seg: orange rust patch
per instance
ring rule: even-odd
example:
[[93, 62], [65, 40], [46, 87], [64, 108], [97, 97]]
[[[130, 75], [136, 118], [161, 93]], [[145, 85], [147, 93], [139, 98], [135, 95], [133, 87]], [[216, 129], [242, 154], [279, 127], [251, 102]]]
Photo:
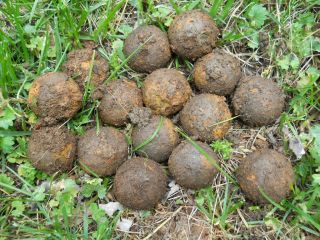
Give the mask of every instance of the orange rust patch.
[[68, 144], [57, 154], [57, 157], [67, 159], [71, 157], [72, 154], [72, 150], [73, 152], [75, 146], [73, 145], [75, 144], [70, 144], [72, 143]]
[[31, 106], [36, 104], [37, 99], [39, 95], [40, 87], [40, 83], [37, 81], [35, 81], [32, 85], [29, 91], [28, 102], [29, 105]]

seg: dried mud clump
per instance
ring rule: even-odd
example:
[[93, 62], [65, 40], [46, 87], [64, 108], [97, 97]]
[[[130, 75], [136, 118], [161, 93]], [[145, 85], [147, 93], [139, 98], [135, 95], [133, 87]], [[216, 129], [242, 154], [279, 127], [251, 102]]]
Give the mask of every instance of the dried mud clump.
[[240, 115], [240, 118], [247, 124], [251, 126], [261, 126], [271, 124], [280, 116], [284, 108], [285, 98], [284, 100], [284, 95], [279, 87], [275, 83], [270, 80], [263, 78], [259, 76], [251, 76], [242, 78], [235, 92], [232, 102], [234, 110], [236, 115]]
[[122, 126], [126, 124], [129, 120], [128, 116], [131, 111], [136, 107], [142, 107], [143, 105], [141, 90], [136, 86], [136, 83], [127, 79], [122, 79], [111, 82], [105, 89], [104, 92], [105, 92], [100, 104], [99, 109], [100, 116], [103, 123], [112, 125], [117, 126]]
[[[179, 144], [179, 135], [175, 130], [175, 126], [170, 119], [164, 117], [156, 116], [152, 116], [148, 121], [135, 126], [132, 132], [132, 140], [134, 149], [137, 149], [137, 153], [142, 156], [145, 156], [157, 162], [163, 162], [167, 160], [175, 147]], [[148, 141], [151, 137], [152, 141]], [[155, 135], [153, 134], [158, 133]]]
[[185, 12], [176, 17], [170, 26], [168, 32], [169, 39], [172, 51], [182, 58], [187, 58], [193, 60], [195, 60], [211, 52], [214, 47], [216, 46], [216, 42], [218, 37], [219, 31], [215, 23], [209, 15], [204, 12], [197, 10]]
[[198, 89], [206, 93], [210, 93], [218, 95], [228, 95], [232, 93], [238, 82], [241, 77], [241, 70], [239, 61], [231, 55], [219, 49], [215, 49], [213, 52], [206, 55], [198, 60], [195, 65], [194, 72], [194, 77], [195, 83]]
[[135, 125], [139, 125], [137, 126], [142, 127], [147, 126], [150, 120], [153, 116], [151, 109], [146, 107], [135, 107], [129, 114], [130, 121]]
[[254, 202], [262, 204], [270, 202], [262, 195], [261, 190], [274, 201], [279, 202], [287, 196], [290, 191], [290, 187], [294, 182], [294, 175], [292, 166], [285, 156], [271, 149], [263, 149], [265, 150], [256, 151], [247, 156], [240, 164], [239, 168], [237, 169], [236, 174], [239, 183], [242, 190], [245, 194], [247, 198]]
[[118, 169], [114, 179], [114, 194], [117, 200], [122, 204], [132, 209], [142, 210], [143, 209], [151, 209], [155, 207], [161, 200], [164, 196], [166, 192], [166, 184], [167, 178], [164, 172], [159, 164], [147, 158], [136, 157], [127, 161]]
[[[171, 52], [167, 34], [158, 28], [154, 26], [142, 26], [137, 28], [129, 35], [125, 41], [124, 46], [124, 53], [127, 58], [136, 51], [137, 51], [128, 62], [129, 66], [134, 70], [138, 72], [151, 72], [159, 68], [165, 67], [171, 58]], [[139, 46], [141, 48], [139, 51]]]
[[82, 101], [82, 94], [76, 82], [69, 78], [65, 73], [57, 72], [52, 72], [41, 76], [36, 79], [33, 83], [31, 87], [29, 92], [28, 103], [33, 112], [42, 119], [45, 123], [50, 124], [56, 123], [62, 120], [65, 120], [73, 117], [81, 107]]
[[229, 129], [231, 125], [231, 114], [228, 106], [225, 101], [225, 97], [211, 94], [200, 94], [190, 99], [188, 103], [184, 107], [180, 114], [180, 122], [184, 130], [189, 134], [202, 141], [206, 141], [210, 142], [213, 140], [222, 138], [226, 134]]
[[190, 97], [192, 92], [189, 84], [186, 78], [178, 71], [174, 69], [158, 69], [147, 76], [146, 80], [145, 78], [143, 89], [142, 87], [143, 100], [146, 106], [152, 109], [154, 113], [163, 115], [168, 116], [176, 113], [181, 110], [183, 106], [187, 101]]
[[78, 156], [79, 162], [82, 168], [89, 174], [95, 174], [102, 177], [105, 176], [109, 176], [114, 174], [119, 166], [127, 159], [128, 155], [128, 145], [126, 141], [125, 136], [118, 130], [114, 128], [110, 127], [100, 127], [98, 134], [96, 129], [91, 129], [86, 132], [85, 135], [80, 138], [78, 144]]
[[[78, 84], [82, 92], [84, 91], [86, 83], [89, 79], [94, 88], [96, 88], [103, 83], [106, 79], [108, 75], [109, 71], [109, 65], [105, 59], [101, 57], [97, 51], [94, 55], [94, 50], [91, 48], [85, 48], [83, 49], [74, 50], [68, 53], [67, 57], [67, 61], [62, 65], [62, 70], [70, 76], [74, 78], [74, 79]], [[92, 68], [91, 76], [90, 77], [91, 66]], [[93, 60], [93, 55], [95, 56]]]
[[76, 144], [76, 137], [64, 127], [58, 127], [44, 127], [33, 131], [28, 143], [28, 157], [32, 165], [39, 170], [43, 171], [49, 174], [53, 174], [57, 172], [63, 172], [71, 170], [75, 159], [77, 142]]
[[[186, 188], [195, 189], [199, 189], [208, 186], [212, 183], [214, 178], [218, 172], [218, 171], [207, 158], [203, 155], [189, 142], [184, 141], [176, 148], [175, 148], [170, 157], [168, 163], [170, 172], [178, 184]], [[195, 143], [200, 147], [213, 159], [218, 163], [218, 157], [213, 151], [208, 144], [202, 142], [196, 141]]]

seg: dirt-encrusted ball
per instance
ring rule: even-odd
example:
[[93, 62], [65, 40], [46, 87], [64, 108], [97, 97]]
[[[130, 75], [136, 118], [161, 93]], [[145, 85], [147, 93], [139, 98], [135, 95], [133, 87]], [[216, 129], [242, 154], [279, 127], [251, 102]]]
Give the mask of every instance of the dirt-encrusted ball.
[[239, 84], [236, 89], [232, 102], [234, 110], [236, 115], [240, 115], [240, 118], [247, 124], [251, 126], [261, 126], [271, 124], [276, 121], [279, 117], [284, 109], [285, 97], [281, 90], [276, 83], [268, 79], [263, 78], [259, 76], [251, 76], [249, 77], [245, 77], [241, 79]]
[[292, 166], [285, 156], [271, 149], [264, 149], [262, 150], [253, 152], [246, 157], [240, 164], [236, 172], [236, 175], [241, 188], [247, 198], [254, 202], [262, 204], [270, 202], [260, 193], [263, 192], [272, 199], [277, 202], [279, 202], [287, 196], [290, 191], [290, 187], [294, 182], [294, 174]]
[[[159, 68], [165, 67], [171, 58], [171, 52], [167, 34], [155, 26], [140, 26], [133, 31], [126, 39], [124, 45], [124, 53], [127, 58], [132, 54], [134, 54], [128, 63], [130, 67], [134, 70], [138, 72], [151, 72]], [[135, 53], [133, 52], [138, 51]]]
[[46, 123], [51, 124], [64, 120], [68, 119], [73, 117], [81, 107], [82, 103], [82, 94], [76, 82], [68, 77], [65, 73], [57, 72], [52, 72], [43, 75], [39, 77], [33, 82], [29, 92], [28, 103], [33, 112], [38, 116]]
[[53, 126], [55, 127], [44, 127], [37, 130], [33, 130], [28, 142], [28, 157], [32, 165], [36, 168], [49, 174], [53, 174], [57, 172], [63, 172], [68, 171], [72, 169], [74, 160], [75, 160], [77, 143], [76, 138], [67, 128], [63, 127]]
[[[186, 188], [195, 189], [199, 189], [210, 185], [218, 172], [218, 171], [209, 160], [194, 147], [190, 142], [184, 141], [179, 146], [175, 148], [170, 157], [168, 163], [170, 172], [178, 184]], [[213, 151], [208, 144], [202, 142], [196, 141], [195, 143], [201, 148], [218, 164], [218, 157]]]
[[216, 46], [216, 42], [218, 37], [219, 31], [215, 23], [211, 17], [206, 13], [199, 10], [191, 10], [193, 11], [188, 11], [181, 14], [176, 17], [170, 26], [168, 32], [169, 39], [172, 50], [174, 52], [179, 56], [183, 58], [187, 58], [191, 60], [195, 60], [211, 52], [214, 47]]
[[241, 70], [239, 61], [231, 55], [227, 53], [220, 49], [214, 49], [213, 52], [206, 55], [198, 60], [195, 65], [194, 72], [194, 80], [197, 88], [203, 92], [215, 94], [220, 95], [228, 95], [232, 93], [237, 84], [241, 77]]
[[[94, 88], [95, 88], [102, 84], [106, 79], [109, 73], [109, 65], [107, 61], [103, 58], [102, 58], [98, 52], [94, 52], [93, 48], [86, 48], [70, 51], [67, 56], [67, 60], [62, 66], [62, 70], [75, 80], [78, 84], [81, 90], [84, 91], [85, 85], [90, 81]], [[91, 70], [91, 75], [89, 74]]]
[[170, 119], [163, 117], [157, 116], [153, 116], [148, 120], [135, 126], [132, 132], [132, 138], [133, 146], [136, 150], [139, 155], [147, 157], [157, 162], [163, 162], [167, 160], [175, 147], [179, 144], [179, 135], [175, 130], [175, 126]]
[[122, 204], [132, 209], [142, 210], [144, 209], [146, 210], [154, 208], [161, 200], [164, 196], [166, 192], [166, 184], [167, 178], [163, 170], [159, 164], [147, 158], [136, 157], [127, 161], [121, 165], [116, 174], [114, 180], [114, 194], [117, 200]]
[[211, 94], [201, 94], [191, 98], [180, 113], [180, 122], [183, 128], [188, 134], [193, 136], [197, 138], [202, 141], [206, 141], [210, 142], [213, 140], [222, 138], [226, 134], [229, 129], [231, 125], [231, 114], [228, 106], [225, 101], [225, 97]]
[[183, 106], [187, 101], [190, 97], [192, 92], [191, 88], [187, 80], [182, 73], [177, 70], [173, 69], [163, 69], [165, 68], [156, 70], [149, 75], [147, 77], [144, 82], [143, 89], [142, 87], [143, 100], [146, 106], [152, 109], [154, 113], [163, 115], [168, 116], [176, 113], [181, 110]]
[[105, 92], [100, 104], [99, 109], [100, 116], [103, 123], [112, 125], [116, 126], [120, 126], [125, 125], [128, 121], [128, 115], [130, 111], [134, 108], [143, 106], [142, 95], [141, 90], [137, 87], [135, 82], [124, 78], [119, 80], [113, 81], [105, 88], [104, 92]]
[[110, 127], [101, 127], [97, 133], [97, 129], [91, 129], [86, 132], [85, 135], [80, 138], [78, 142], [78, 156], [79, 162], [82, 168], [89, 174], [95, 174], [102, 177], [105, 176], [109, 176], [115, 174], [116, 170], [123, 162], [127, 160], [128, 154], [128, 145], [126, 141], [125, 136], [118, 130], [114, 128]]

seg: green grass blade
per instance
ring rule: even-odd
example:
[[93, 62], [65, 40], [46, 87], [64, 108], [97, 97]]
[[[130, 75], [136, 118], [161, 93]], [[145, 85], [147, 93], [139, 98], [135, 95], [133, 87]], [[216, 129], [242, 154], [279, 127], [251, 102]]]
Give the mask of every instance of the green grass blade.
[[259, 186], [258, 188], [260, 193], [264, 196], [263, 197], [267, 199], [271, 204], [283, 211], [287, 210], [279, 204], [274, 201], [271, 197], [267, 195], [263, 189]]
[[89, 167], [85, 164], [79, 161], [79, 164], [87, 171], [92, 175], [97, 178], [99, 178], [99, 176]]
[[30, 197], [32, 197], [32, 194], [29, 193], [25, 191], [12, 186], [4, 183], [0, 182], [0, 186], [7, 188], [20, 193]]
[[0, 130], [0, 137], [4, 137], [11, 136], [11, 137], [16, 136], [14, 137], [19, 136], [27, 136], [31, 135], [31, 132], [29, 131], [18, 131], [4, 130]]
[[307, 221], [305, 222], [308, 222], [314, 226], [319, 232], [320, 230], [320, 223], [316, 220], [310, 215], [299, 208], [295, 206], [290, 203], [289, 202], [289, 206], [302, 217]]
[[31, 22], [35, 13], [37, 5], [39, 1], [40, 0], [35, 0], [32, 7], [29, 18], [29, 24], [31, 24]]
[[225, 20], [228, 16], [230, 13], [230, 11], [234, 4], [234, 0], [228, 0], [223, 8], [223, 10], [221, 16], [222, 20]]
[[71, 43], [69, 42], [64, 51], [59, 61], [56, 65], [54, 72], [55, 70], [55, 72], [58, 71], [62, 63], [66, 56], [68, 50], [71, 45]]
[[183, 11], [179, 6], [174, 0], [169, 0], [170, 3], [174, 9], [177, 14], [179, 14], [183, 12]]
[[86, 208], [84, 208], [83, 219], [83, 238], [84, 240], [88, 240], [89, 239], [89, 235], [88, 233], [89, 229], [89, 225], [88, 212]]
[[213, 4], [209, 11], [209, 15], [213, 18], [215, 18], [219, 9], [219, 8], [223, 2], [223, 0], [213, 0], [213, 1], [212, 5]]
[[146, 145], [150, 143], [157, 135], [161, 129], [163, 125], [164, 116], [160, 116], [160, 120], [158, 125], [157, 128], [152, 135], [143, 142], [137, 146], [137, 147], [133, 149], [133, 152], [139, 151], [141, 149]]
[[152, 36], [150, 36], [150, 37], [129, 55], [121, 64], [116, 67], [114, 71], [112, 71], [112, 72], [105, 82], [104, 83], [106, 84], [116, 76], [118, 72], [122, 69], [123, 66], [127, 64], [130, 59], [134, 56], [142, 49], [145, 44], [151, 40]]
[[115, 6], [110, 12], [98, 25], [96, 29], [93, 33], [93, 36], [96, 41], [100, 35], [104, 36], [107, 31], [108, 31], [109, 25], [111, 22], [115, 17], [117, 12], [119, 11], [126, 1], [127, 0], [123, 0]]
[[62, 49], [61, 38], [59, 30], [59, 25], [57, 17], [54, 17], [54, 36], [55, 42], [56, 58], [56, 62], [60, 62], [62, 55]]

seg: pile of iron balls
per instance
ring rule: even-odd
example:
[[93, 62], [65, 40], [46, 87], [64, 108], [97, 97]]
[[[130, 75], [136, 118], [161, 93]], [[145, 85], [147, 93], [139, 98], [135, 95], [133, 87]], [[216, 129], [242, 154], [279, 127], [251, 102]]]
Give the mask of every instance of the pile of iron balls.
[[[75, 158], [86, 173], [102, 177], [115, 175], [113, 187], [114, 196], [122, 204], [133, 209], [153, 209], [166, 194], [168, 177], [162, 165], [168, 164], [169, 174], [181, 186], [191, 189], [199, 189], [211, 185], [218, 171], [206, 157], [195, 146], [201, 147], [218, 165], [219, 157], [207, 143], [223, 138], [230, 128], [233, 116], [239, 116], [244, 123], [254, 127], [272, 124], [278, 119], [284, 108], [285, 98], [277, 84], [270, 80], [257, 76], [243, 76], [239, 62], [235, 57], [216, 47], [219, 31], [215, 23], [207, 13], [197, 10], [193, 10], [178, 15], [169, 27], [168, 34], [155, 26], [139, 26], [126, 38], [124, 46], [124, 54], [129, 58], [128, 65], [135, 71], [148, 74], [141, 89], [131, 80], [125, 78], [114, 80], [106, 86], [104, 82], [109, 75], [109, 64], [97, 53], [92, 63], [93, 47], [89, 46], [83, 49], [71, 51], [62, 67], [63, 72], [51, 72], [39, 77], [33, 83], [28, 97], [29, 106], [40, 119], [41, 127], [33, 131], [29, 141], [28, 155], [31, 162], [36, 168], [50, 174], [71, 171]], [[290, 163], [285, 156], [271, 149], [254, 151], [241, 162], [236, 174], [240, 186], [247, 198], [257, 203], [267, 202], [261, 191], [277, 202], [286, 197], [293, 182], [293, 171]], [[90, 129], [82, 136], [76, 137], [62, 123], [73, 117], [82, 107], [89, 72], [90, 83], [101, 92], [96, 97], [101, 101], [98, 110], [103, 127]], [[166, 68], [171, 60], [173, 53], [180, 58], [195, 62], [193, 72], [194, 88], [180, 71]], [[120, 129], [129, 123], [133, 125], [130, 145]], [[194, 141], [181, 140], [175, 124], [181, 127]], [[232, 99], [232, 112], [226, 101], [226, 96]]]

